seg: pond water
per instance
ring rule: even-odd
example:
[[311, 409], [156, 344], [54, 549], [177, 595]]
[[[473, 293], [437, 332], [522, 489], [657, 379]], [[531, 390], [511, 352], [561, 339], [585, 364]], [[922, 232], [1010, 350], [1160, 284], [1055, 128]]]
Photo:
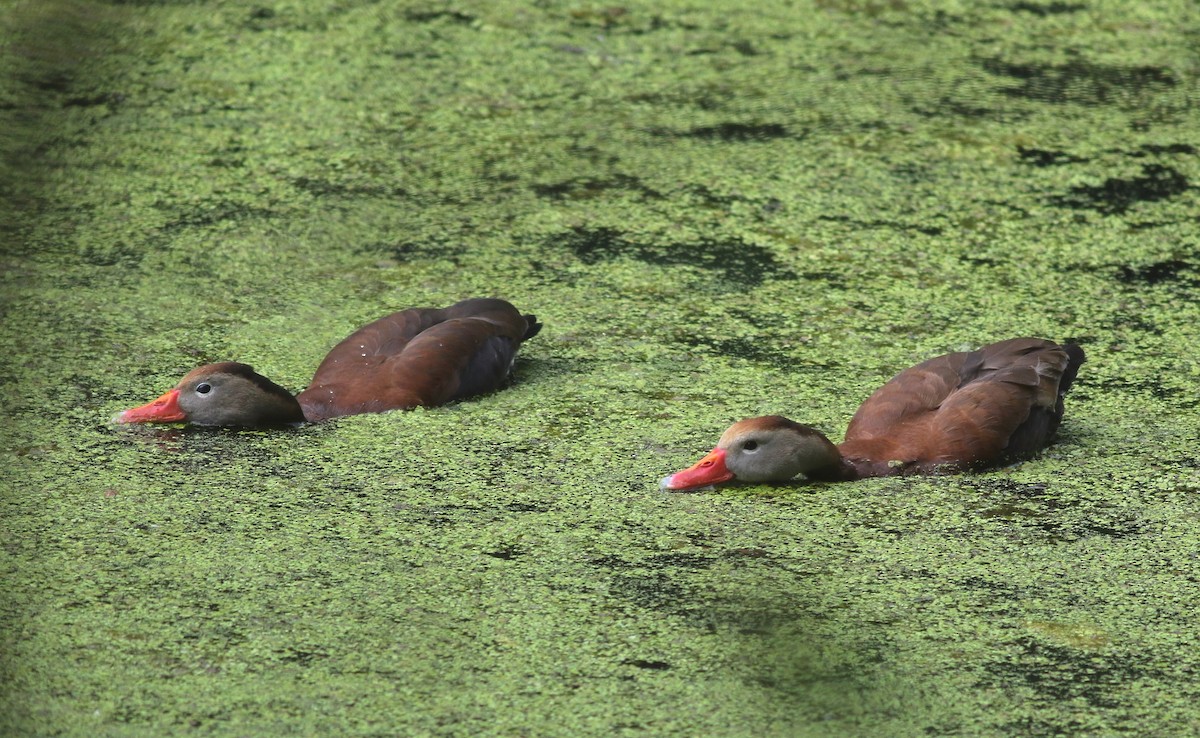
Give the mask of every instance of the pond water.
[[[4, 735], [909, 736], [1189, 735], [1199, 730], [1200, 469], [1197, 461], [1200, 124], [1194, 2], [778, 2], [749, 12], [742, 3], [418, 2], [81, 2], [0, 0], [3, 275], [0, 730]], [[697, 494], [660, 494], [656, 480], [705, 453], [732, 419], [777, 412], [839, 436], [859, 402], [895, 372], [924, 358], [1020, 334], [1077, 341], [1089, 352], [1056, 444], [1025, 464], [963, 476], [735, 487]], [[237, 359], [297, 391], [335, 341], [384, 312], [480, 295], [504, 296], [546, 325], [523, 349], [511, 388], [444, 408], [357, 417], [292, 430], [246, 431], [116, 427], [113, 414], [157, 396], [198, 363]]]

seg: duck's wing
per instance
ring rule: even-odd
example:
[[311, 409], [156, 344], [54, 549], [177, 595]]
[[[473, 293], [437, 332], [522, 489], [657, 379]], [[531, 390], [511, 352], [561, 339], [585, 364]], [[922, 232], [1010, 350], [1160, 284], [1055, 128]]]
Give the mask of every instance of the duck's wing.
[[939, 408], [935, 426], [950, 445], [955, 437], [963, 437], [961, 456], [966, 464], [986, 464], [1026, 456], [1043, 448], [1051, 441], [1061, 422], [1064, 412], [1063, 398], [1072, 385], [1085, 358], [1083, 350], [1075, 344], [1058, 344], [1044, 339], [1018, 338], [991, 344], [968, 354], [961, 371], [962, 384]]
[[1061, 346], [1045, 339], [1019, 338], [991, 344], [971, 352], [956, 353], [934, 358], [904, 371], [880, 388], [862, 405], [852, 421], [842, 447], [847, 456], [876, 454], [926, 472], [942, 465], [961, 468], [988, 464], [1030, 453], [1048, 444], [1064, 415], [1062, 400], [1085, 356], [1080, 348], [1072, 344]]
[[523, 315], [505, 300], [479, 298], [466, 300], [444, 309], [415, 308], [390, 314], [358, 330], [335, 346], [318, 368], [308, 389], [297, 396], [307, 416], [327, 417], [435, 405], [497, 389], [506, 379], [521, 343], [536, 334], [541, 326], [532, 315]]

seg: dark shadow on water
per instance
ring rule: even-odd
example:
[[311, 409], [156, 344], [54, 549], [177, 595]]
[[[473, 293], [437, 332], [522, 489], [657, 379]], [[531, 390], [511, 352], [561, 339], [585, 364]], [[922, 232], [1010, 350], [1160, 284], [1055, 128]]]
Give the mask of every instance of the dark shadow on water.
[[752, 124], [744, 123], [727, 122], [715, 125], [697, 127], [685, 130], [676, 130], [661, 128], [649, 129], [652, 135], [667, 138], [693, 138], [726, 142], [747, 142], [766, 141], [797, 136], [789, 131], [787, 126], [777, 123]]
[[713, 338], [705, 336], [689, 336], [679, 339], [679, 343], [692, 349], [698, 349], [714, 356], [739, 358], [783, 368], [808, 364], [803, 360], [772, 348], [760, 341], [748, 338]]
[[1140, 266], [1130, 265], [1120, 265], [1118, 275], [1119, 281], [1136, 286], [1143, 285], [1156, 285], [1168, 283], [1177, 283], [1191, 287], [1200, 286], [1200, 259], [1187, 260], [1183, 259], [1170, 259]]
[[393, 259], [400, 263], [431, 259], [444, 259], [456, 264], [468, 251], [467, 239], [446, 236], [417, 241], [404, 240], [393, 242], [380, 242], [368, 243], [357, 248], [358, 253], [365, 253]]
[[1055, 150], [1048, 150], [1019, 146], [1017, 150], [1019, 159], [1024, 163], [1037, 167], [1046, 167], [1073, 164], [1088, 163], [1088, 159], [1071, 155], [1066, 152]]
[[1018, 84], [999, 88], [1004, 95], [1052, 104], [1113, 105], [1117, 106], [1130, 105], [1154, 92], [1176, 87], [1179, 83], [1175, 73], [1169, 68], [1150, 66], [1128, 66], [1097, 64], [1076, 59], [1060, 64], [1020, 64], [994, 58], [981, 60], [979, 64], [984, 71], [997, 76], [1018, 80]]
[[[4, 23], [8, 41], [0, 49], [0, 64], [5, 68], [4, 97], [0, 110], [0, 254], [24, 253], [52, 247], [25, 238], [27, 223], [48, 206], [43, 189], [63, 164], [50, 154], [53, 144], [61, 144], [74, 128], [64, 110], [86, 108], [98, 121], [126, 102], [126, 95], [120, 90], [96, 88], [94, 57], [121, 31], [106, 8], [75, 2], [50, 1], [5, 9], [13, 15]], [[83, 144], [67, 137], [67, 145]]]
[[640, 194], [644, 199], [653, 200], [664, 199], [664, 194], [646, 185], [640, 178], [623, 174], [615, 174], [608, 177], [579, 177], [542, 184], [533, 184], [532, 189], [537, 196], [553, 200], [589, 200], [603, 197], [612, 192], [630, 192]]
[[875, 219], [871, 220], [856, 219], [843, 216], [821, 215], [817, 219], [827, 221], [845, 223], [859, 229], [871, 229], [882, 228], [905, 232], [915, 232], [930, 236], [937, 236], [942, 234], [944, 230], [942, 227], [930, 224], [912, 224], [899, 221]]
[[1176, 169], [1159, 164], [1144, 165], [1141, 176], [1122, 178], [1108, 178], [1098, 185], [1081, 185], [1070, 188], [1069, 194], [1051, 198], [1051, 203], [1063, 208], [1094, 210], [1106, 215], [1123, 214], [1139, 203], [1153, 202], [1172, 198], [1190, 190], [1192, 186], [1187, 178]]
[[1022, 1], [1013, 3], [1006, 7], [1016, 12], [1023, 12], [1042, 17], [1075, 13], [1087, 9], [1088, 5], [1081, 3], [1055, 2], [1040, 3]]
[[[682, 625], [706, 634], [735, 639], [739, 645], [732, 659], [719, 667], [761, 694], [783, 723], [798, 728], [856, 720], [859, 716], [887, 714], [909, 689], [888, 679], [881, 669], [888, 657], [867, 623], [855, 622], [853, 609], [823, 613], [816, 610], [818, 597], [807, 598], [792, 592], [748, 600], [722, 593], [720, 585], [707, 577], [709, 568], [721, 562], [750, 567], [788, 570], [784, 577], [812, 577], [793, 572], [762, 549], [734, 549], [710, 554], [674, 553], [649, 554], [645, 556], [608, 554], [592, 559], [598, 577], [609, 582], [608, 595], [640, 610], [680, 620]], [[668, 670], [673, 665], [649, 653], [630, 655], [621, 662], [644, 670]], [[808, 587], [821, 587], [821, 582], [817, 580], [794, 583], [801, 593]]]
[[[1165, 676], [1162, 671], [1132, 656], [1084, 647], [1076, 648], [1050, 643], [1035, 637], [1021, 637], [1014, 643], [1018, 650], [1011, 656], [983, 663], [978, 687], [1014, 693], [1025, 688], [1033, 692], [1033, 701], [1051, 705], [1083, 700], [1090, 708], [1111, 711], [1105, 714], [1116, 715], [1124, 703], [1129, 685], [1145, 680], [1157, 681]], [[1036, 725], [1022, 721], [1007, 725], [1004, 734], [1039, 736], [1073, 735], [1078, 726], [1041, 724]]]
[[597, 228], [575, 227], [563, 237], [556, 237], [546, 245], [551, 248], [565, 244], [584, 264], [595, 264], [606, 261], [625, 258], [661, 266], [687, 265], [715, 272], [728, 281], [745, 286], [757, 286], [770, 279], [794, 279], [796, 275], [780, 263], [768, 249], [733, 236], [721, 241], [702, 239], [692, 242], [663, 243], [655, 241], [639, 241], [616, 229], [604, 227]]
[[984, 519], [1005, 522], [1012, 526], [1014, 533], [1042, 543], [1069, 542], [1096, 536], [1117, 540], [1151, 533], [1140, 516], [1123, 510], [1114, 510], [1109, 505], [1084, 498], [1056, 495], [1053, 482], [1023, 483], [989, 477], [963, 478], [962, 484], [975, 501], [975, 514]]

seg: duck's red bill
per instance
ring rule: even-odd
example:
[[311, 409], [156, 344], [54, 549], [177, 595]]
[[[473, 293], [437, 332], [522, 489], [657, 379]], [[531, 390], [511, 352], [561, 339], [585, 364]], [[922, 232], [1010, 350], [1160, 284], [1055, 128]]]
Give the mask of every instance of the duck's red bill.
[[667, 477], [660, 482], [661, 489], [675, 491], [688, 491], [713, 485], [730, 480], [735, 476], [727, 469], [725, 462], [725, 450], [717, 448], [712, 451], [694, 465]]
[[116, 420], [122, 423], [162, 423], [185, 421], [186, 416], [179, 404], [179, 389], [172, 389], [153, 401], [141, 406], [127, 410], [117, 415]]

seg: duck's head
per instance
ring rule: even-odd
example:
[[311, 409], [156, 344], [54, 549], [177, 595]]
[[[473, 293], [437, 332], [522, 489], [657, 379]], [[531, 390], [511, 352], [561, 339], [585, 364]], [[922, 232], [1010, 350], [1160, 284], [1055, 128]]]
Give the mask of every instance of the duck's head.
[[223, 362], [200, 367], [187, 374], [177, 386], [151, 402], [119, 413], [114, 420], [121, 423], [161, 423], [184, 422], [197, 425], [253, 427], [303, 422], [305, 418], [295, 398], [285, 389], [257, 373], [248, 365], [235, 362]]
[[665, 478], [660, 482], [661, 489], [673, 491], [689, 491], [733, 480], [749, 482], [783, 481], [808, 472], [838, 463], [840, 459], [837, 449], [825, 436], [815, 429], [780, 416], [763, 416], [742, 420], [732, 425], [723, 433], [714, 449], [694, 465]]

